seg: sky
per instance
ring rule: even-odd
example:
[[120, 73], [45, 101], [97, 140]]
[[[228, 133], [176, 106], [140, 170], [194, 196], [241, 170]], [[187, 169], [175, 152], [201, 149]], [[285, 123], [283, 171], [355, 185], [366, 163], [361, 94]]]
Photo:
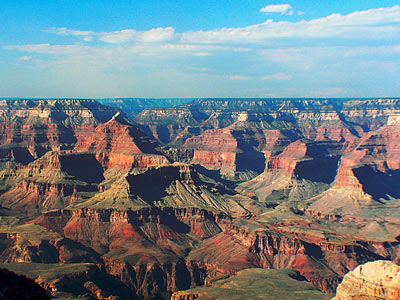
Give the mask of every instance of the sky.
[[400, 97], [400, 1], [378, 0], [309, 0], [281, 1], [241, 0], [45, 0], [0, 0], [0, 97], [24, 97], [28, 98], [51, 97], [93, 98], [132, 97], [161, 98], [203, 97]]

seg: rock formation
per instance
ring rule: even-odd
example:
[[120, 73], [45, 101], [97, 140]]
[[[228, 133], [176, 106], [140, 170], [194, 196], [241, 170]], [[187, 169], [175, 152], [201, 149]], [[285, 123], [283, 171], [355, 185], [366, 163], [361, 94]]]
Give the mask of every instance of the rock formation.
[[400, 299], [400, 267], [392, 262], [388, 261], [373, 261], [359, 266], [344, 276], [342, 283], [338, 285], [336, 296], [333, 300], [350, 300], [355, 299], [376, 300], [380, 299], [391, 300]]
[[6, 300], [20, 299], [21, 300], [35, 300], [33, 299], [42, 300], [50, 300], [50, 297], [47, 295], [45, 290], [33, 280], [29, 279], [22, 275], [18, 275], [6, 269], [0, 269], [0, 295], [1, 299]]
[[[359, 265], [374, 260], [400, 261], [399, 231], [400, 227], [400, 192], [398, 183], [400, 171], [399, 99], [200, 99], [175, 107], [143, 108], [140, 103], [134, 122], [117, 109], [100, 105], [94, 100], [44, 99], [42, 100], [0, 100], [0, 262], [10, 269], [34, 279], [55, 297], [75, 297], [101, 299], [169, 299], [173, 292], [176, 299], [191, 299], [202, 296], [197, 287], [208, 285], [223, 289], [233, 284], [235, 275], [245, 269], [261, 269], [262, 277], [285, 278], [297, 287], [287, 297], [294, 297], [301, 289], [325, 300], [327, 295], [314, 291], [333, 292], [344, 275]], [[122, 100], [108, 102], [121, 107], [128, 105]], [[77, 290], [69, 290], [66, 284], [76, 282]], [[194, 292], [174, 293], [189, 289]]]

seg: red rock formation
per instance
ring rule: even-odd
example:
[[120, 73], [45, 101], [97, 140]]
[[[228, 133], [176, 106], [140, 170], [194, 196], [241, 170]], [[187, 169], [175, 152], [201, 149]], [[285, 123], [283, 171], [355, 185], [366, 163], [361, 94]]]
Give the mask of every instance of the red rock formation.
[[34, 158], [40, 157], [46, 152], [52, 150], [60, 150], [73, 148], [76, 141], [89, 132], [92, 133], [95, 126], [111, 118], [116, 111], [114, 108], [104, 107], [92, 100], [52, 99], [45, 100], [20, 100], [16, 101], [6, 100], [1, 101], [0, 106], [0, 141], [2, 145], [10, 145], [14, 147], [18, 145], [29, 151], [30, 155]]
[[[149, 110], [141, 114], [143, 128], [129, 122], [124, 116], [91, 101], [77, 100], [53, 100], [23, 101], [21, 105], [7, 101], [0, 103], [0, 202], [0, 233], [0, 260], [4, 262], [77, 263], [89, 262], [98, 264], [121, 287], [140, 298], [169, 297], [171, 292], [209, 283], [247, 268], [292, 268], [322, 291], [332, 291], [345, 273], [360, 263], [377, 258], [399, 260], [400, 248], [394, 232], [399, 228], [398, 214], [400, 154], [397, 111], [398, 100], [348, 100], [341, 102], [330, 100], [234, 100], [197, 101], [176, 109]], [[94, 298], [104, 298], [109, 295], [94, 278], [97, 273], [77, 278], [84, 292]], [[168, 145], [167, 149], [158, 148], [153, 137]], [[247, 182], [239, 184], [227, 178], [234, 177]], [[148, 137], [141, 128], [153, 136]], [[250, 181], [246, 180], [262, 173]]]
[[201, 165], [207, 168], [214, 169], [222, 169], [221, 172], [228, 175], [233, 176], [236, 169], [236, 160], [237, 142], [229, 129], [214, 129], [212, 130], [206, 130], [202, 135], [193, 137], [186, 140], [185, 144], [182, 146], [185, 148], [193, 149], [194, 153], [192, 159], [192, 163]]
[[283, 152], [275, 157], [271, 157], [271, 151], [266, 152], [266, 159], [267, 157], [265, 173], [273, 171], [282, 171], [291, 176], [295, 168], [297, 162], [305, 157], [307, 150], [307, 145], [300, 141], [296, 141], [287, 146]]
[[76, 152], [91, 152], [96, 154], [96, 158], [100, 161], [105, 168], [108, 168], [117, 165], [126, 169], [133, 168], [145, 168], [154, 165], [158, 165], [168, 163], [168, 160], [164, 156], [156, 155], [156, 143], [145, 135], [138, 127], [130, 124], [121, 115], [117, 114], [109, 121], [96, 127], [94, 134], [88, 135], [79, 143], [74, 150]]
[[[149, 209], [121, 211], [113, 209], [100, 210], [96, 209], [67, 210], [50, 212], [43, 215], [36, 222], [46, 227], [58, 230], [60, 234], [87, 247], [94, 249], [97, 253], [104, 254], [103, 258], [108, 272], [130, 286], [139, 294], [146, 298], [159, 293], [166, 295], [170, 291], [174, 291], [190, 287], [192, 281], [190, 273], [186, 264], [181, 258], [187, 250], [197, 240], [191, 237], [192, 233], [198, 239], [202, 239], [212, 236], [221, 231], [217, 224], [229, 221], [228, 217], [223, 214], [213, 214], [204, 210], [191, 208], [183, 209], [173, 209], [169, 208]], [[61, 250], [60, 243], [55, 247]]]

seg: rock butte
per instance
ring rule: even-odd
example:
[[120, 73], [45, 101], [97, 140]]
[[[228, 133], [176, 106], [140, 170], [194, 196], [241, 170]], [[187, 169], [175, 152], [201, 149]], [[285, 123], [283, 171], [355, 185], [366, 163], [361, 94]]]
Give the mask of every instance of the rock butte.
[[[345, 274], [367, 261], [384, 260], [400, 262], [400, 127], [400, 99], [205, 99], [177, 102], [177, 107], [164, 107], [173, 103], [168, 101], [149, 109], [150, 100], [107, 100], [113, 107], [105, 106], [93, 100], [57, 99], [0, 100], [0, 262], [2, 266], [36, 280], [54, 297], [98, 299], [171, 299], [190, 299], [201, 296], [182, 290], [197, 291], [199, 287], [226, 288], [235, 283], [250, 280], [258, 271], [241, 271], [247, 269], [261, 269], [262, 277], [280, 280], [291, 276], [293, 298], [302, 288], [325, 300], [328, 293], [333, 293]], [[128, 118], [118, 107], [127, 108]], [[76, 289], [67, 288], [72, 281]], [[138, 105], [129, 109], [129, 102]]]

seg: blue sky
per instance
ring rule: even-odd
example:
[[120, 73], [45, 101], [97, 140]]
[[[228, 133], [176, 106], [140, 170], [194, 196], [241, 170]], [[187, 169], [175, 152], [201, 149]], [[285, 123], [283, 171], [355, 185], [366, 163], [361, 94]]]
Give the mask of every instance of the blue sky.
[[220, 0], [108, 1], [48, 0], [1, 0], [0, 5], [0, 97], [70, 97], [91, 98], [114, 97], [371, 97], [400, 96], [400, 1], [372, 0], [322, 1], [300, 0], [296, 1]]

